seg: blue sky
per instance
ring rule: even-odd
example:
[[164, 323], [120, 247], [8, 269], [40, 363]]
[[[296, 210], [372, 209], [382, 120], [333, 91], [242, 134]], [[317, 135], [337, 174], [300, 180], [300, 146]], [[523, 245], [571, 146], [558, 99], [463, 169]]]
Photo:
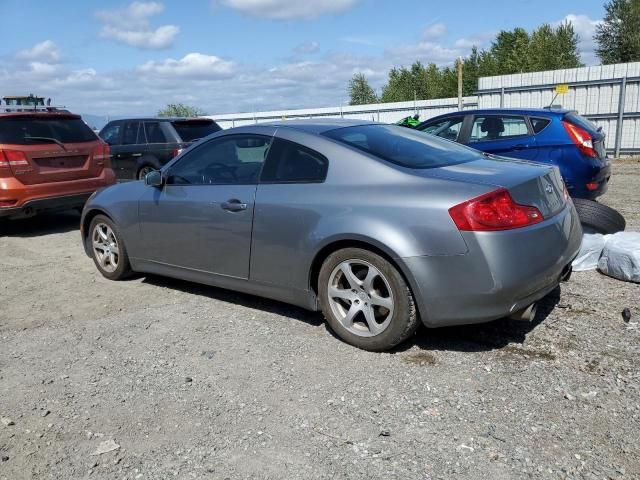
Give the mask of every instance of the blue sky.
[[166, 103], [181, 102], [195, 105], [210, 113], [336, 105], [346, 101], [346, 82], [356, 72], [363, 71], [378, 90], [383, 86], [390, 66], [408, 65], [416, 60], [447, 65], [459, 55], [466, 55], [473, 44], [486, 48], [497, 31], [521, 26], [530, 30], [545, 22], [554, 23], [570, 18], [582, 38], [583, 63], [596, 64], [591, 35], [604, 10], [602, 0], [493, 0], [489, 1], [361, 0], [237, 0], [91, 1], [0, 0], [0, 14], [3, 20], [0, 50], [0, 94], [36, 93], [54, 97], [54, 101], [79, 112], [106, 115], [153, 114]]

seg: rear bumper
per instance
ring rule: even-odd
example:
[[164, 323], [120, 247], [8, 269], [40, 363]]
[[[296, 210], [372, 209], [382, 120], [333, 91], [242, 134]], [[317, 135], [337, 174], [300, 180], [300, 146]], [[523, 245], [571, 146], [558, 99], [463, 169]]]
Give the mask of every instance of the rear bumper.
[[[611, 167], [609, 161], [603, 166], [594, 168], [593, 176], [582, 178], [578, 181], [573, 181], [568, 187], [569, 192], [572, 197], [593, 200], [607, 193], [609, 181], [611, 176]], [[588, 188], [586, 184], [596, 184], [596, 188]]]
[[25, 185], [14, 177], [0, 179], [0, 201], [15, 201], [15, 203], [4, 207], [0, 207], [0, 217], [21, 217], [30, 216], [39, 212], [45, 211], [69, 209], [83, 206], [89, 196], [97, 190], [115, 183], [115, 175], [111, 169], [104, 169], [99, 177], [61, 182]]
[[465, 255], [434, 257], [411, 257], [402, 259], [407, 275], [412, 285], [422, 320], [429, 327], [435, 327], [486, 322], [509, 315], [540, 299], [553, 290], [570, 271], [570, 264], [579, 251], [582, 237], [582, 231], [577, 214], [572, 204], [555, 217], [531, 227], [503, 232], [462, 233], [470, 251]]
[[57, 211], [75, 208], [82, 207], [93, 192], [79, 194], [57, 197], [52, 197], [28, 201], [23, 203], [20, 207], [0, 208], [0, 217], [9, 217], [13, 218], [28, 217], [44, 211]]

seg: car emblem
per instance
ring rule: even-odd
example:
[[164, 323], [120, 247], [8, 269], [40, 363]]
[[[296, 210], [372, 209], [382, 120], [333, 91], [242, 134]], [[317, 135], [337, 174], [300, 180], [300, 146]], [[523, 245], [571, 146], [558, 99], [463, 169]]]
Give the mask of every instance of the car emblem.
[[553, 187], [549, 184], [548, 183], [545, 187], [545, 190], [547, 194], [552, 194], [553, 192]]

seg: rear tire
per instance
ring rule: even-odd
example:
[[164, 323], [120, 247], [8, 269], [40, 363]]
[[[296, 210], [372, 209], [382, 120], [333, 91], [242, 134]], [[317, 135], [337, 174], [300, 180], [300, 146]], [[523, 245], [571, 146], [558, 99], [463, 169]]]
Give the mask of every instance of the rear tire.
[[626, 222], [623, 216], [617, 210], [592, 200], [578, 198], [574, 198], [573, 201], [579, 216], [581, 222], [583, 226], [594, 230], [598, 233], [607, 234], [613, 234], [622, 231], [626, 228]]
[[319, 299], [321, 308], [330, 327], [342, 340], [359, 348], [370, 351], [386, 351], [401, 343], [414, 334], [419, 326], [419, 320], [412, 292], [402, 276], [394, 266], [384, 258], [370, 251], [358, 248], [346, 248], [333, 253], [324, 261], [319, 274]]
[[87, 241], [89, 245], [95, 265], [103, 276], [111, 280], [121, 280], [126, 278], [131, 275], [132, 271], [130, 265], [127, 252], [121, 235], [115, 223], [109, 218], [103, 215], [97, 215], [91, 222]]

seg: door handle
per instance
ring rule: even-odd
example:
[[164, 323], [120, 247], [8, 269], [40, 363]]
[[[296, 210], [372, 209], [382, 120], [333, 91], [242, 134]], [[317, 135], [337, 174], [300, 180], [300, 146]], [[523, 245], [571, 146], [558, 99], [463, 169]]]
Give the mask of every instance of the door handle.
[[134, 153], [130, 156], [135, 157], [141, 157], [142, 155], [142, 153]]
[[231, 199], [227, 201], [222, 203], [221, 206], [222, 209], [225, 210], [232, 212], [237, 212], [247, 210], [247, 204], [243, 203], [239, 200], [235, 199]]
[[524, 144], [518, 144], [513, 147], [513, 149], [517, 151], [522, 150], [523, 150], [529, 147], [528, 145]]

